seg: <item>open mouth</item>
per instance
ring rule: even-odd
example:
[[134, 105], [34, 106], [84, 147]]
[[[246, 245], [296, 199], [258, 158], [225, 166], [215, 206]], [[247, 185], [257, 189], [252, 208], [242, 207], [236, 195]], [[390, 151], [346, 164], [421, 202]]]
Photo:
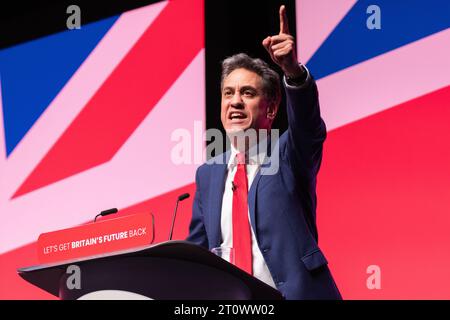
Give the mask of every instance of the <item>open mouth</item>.
[[231, 120], [235, 120], [237, 121], [242, 120], [247, 118], [246, 114], [243, 112], [236, 111], [232, 111], [231, 113], [230, 111], [228, 118]]

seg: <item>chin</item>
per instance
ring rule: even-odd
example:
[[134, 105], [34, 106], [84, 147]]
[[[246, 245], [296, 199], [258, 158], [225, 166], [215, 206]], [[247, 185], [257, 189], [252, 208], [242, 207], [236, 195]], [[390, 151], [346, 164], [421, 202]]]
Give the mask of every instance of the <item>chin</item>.
[[226, 129], [225, 130], [227, 134], [236, 134], [241, 133], [250, 128], [249, 126], [230, 126]]

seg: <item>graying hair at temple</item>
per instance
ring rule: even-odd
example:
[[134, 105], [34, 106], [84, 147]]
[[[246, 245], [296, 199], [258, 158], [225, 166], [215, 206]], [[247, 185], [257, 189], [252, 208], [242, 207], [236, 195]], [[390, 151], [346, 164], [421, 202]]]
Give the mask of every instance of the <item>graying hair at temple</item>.
[[256, 73], [262, 78], [264, 94], [269, 101], [278, 105], [281, 100], [281, 93], [280, 78], [277, 72], [270, 68], [266, 62], [258, 58], [252, 58], [244, 53], [239, 53], [225, 59], [222, 63], [221, 90], [222, 89], [224, 80], [230, 73], [236, 69], [243, 68]]

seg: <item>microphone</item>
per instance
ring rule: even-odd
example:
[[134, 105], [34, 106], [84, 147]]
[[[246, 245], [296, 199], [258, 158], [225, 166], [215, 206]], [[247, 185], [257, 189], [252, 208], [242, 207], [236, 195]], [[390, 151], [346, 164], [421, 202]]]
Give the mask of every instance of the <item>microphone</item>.
[[183, 194], [178, 197], [178, 201], [182, 201], [188, 198], [189, 198], [190, 194], [188, 193], [184, 193], [186, 194]]
[[100, 216], [104, 216], [117, 213], [118, 211], [118, 209], [116, 208], [110, 208], [112, 209], [108, 209], [101, 212], [95, 216], [94, 222], [96, 222], [97, 218]]
[[172, 223], [169, 236], [169, 242], [172, 238], [172, 237], [174, 226], [176, 216], [178, 205], [179, 202], [184, 200], [188, 198], [190, 195], [189, 193], [185, 193], [185, 194], [180, 195], [177, 200], [176, 205], [173, 216]]

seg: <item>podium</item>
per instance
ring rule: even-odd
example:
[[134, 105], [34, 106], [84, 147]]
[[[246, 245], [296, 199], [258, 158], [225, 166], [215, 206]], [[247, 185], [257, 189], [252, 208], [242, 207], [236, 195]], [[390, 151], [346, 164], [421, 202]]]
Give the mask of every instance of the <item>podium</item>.
[[[81, 299], [145, 299], [168, 300], [281, 300], [282, 296], [280, 292], [257, 279], [200, 246], [184, 241], [170, 241], [137, 248], [66, 261], [59, 263], [40, 265], [18, 269], [19, 275], [28, 282], [64, 300]], [[73, 265], [79, 270], [79, 288], [71, 288], [68, 281], [72, 274]]]

